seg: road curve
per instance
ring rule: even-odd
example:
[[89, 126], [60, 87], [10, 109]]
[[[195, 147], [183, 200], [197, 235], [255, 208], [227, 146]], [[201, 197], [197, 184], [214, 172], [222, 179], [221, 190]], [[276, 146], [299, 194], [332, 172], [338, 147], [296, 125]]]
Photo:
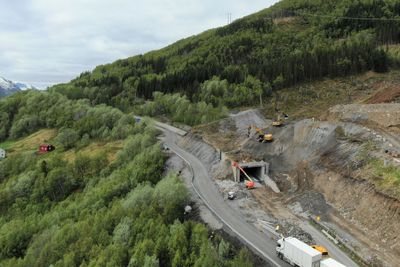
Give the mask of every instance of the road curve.
[[275, 251], [276, 242], [274, 235], [261, 232], [248, 222], [246, 220], [241, 213], [228, 205], [216, 188], [212, 179], [206, 168], [200, 160], [190, 153], [184, 150], [176, 144], [178, 139], [176, 134], [166, 129], [162, 129], [165, 135], [164, 142], [170, 149], [190, 165], [191, 166], [194, 177], [192, 184], [194, 188], [205, 203], [216, 216], [254, 251], [261, 256], [268, 262], [270, 266], [281, 266], [286, 267], [291, 266], [284, 262], [277, 257]]
[[[275, 251], [276, 241], [276, 237], [269, 233], [261, 232], [246, 220], [242, 214], [228, 205], [221, 195], [217, 190], [213, 180], [203, 163], [196, 157], [183, 149], [177, 145], [177, 141], [187, 133], [172, 126], [166, 127], [163, 125], [157, 125], [157, 128], [164, 132], [165, 137], [164, 142], [169, 148], [189, 165], [193, 176], [192, 183], [193, 188], [207, 206], [220, 220], [255, 252], [264, 258], [268, 262], [270, 266], [282, 266], [286, 267], [291, 266], [277, 257]], [[310, 233], [319, 244], [327, 247], [333, 257], [348, 267], [358, 267], [358, 265], [347, 255], [332, 243], [321, 233], [308, 224], [304, 222], [301, 226], [305, 231]]]

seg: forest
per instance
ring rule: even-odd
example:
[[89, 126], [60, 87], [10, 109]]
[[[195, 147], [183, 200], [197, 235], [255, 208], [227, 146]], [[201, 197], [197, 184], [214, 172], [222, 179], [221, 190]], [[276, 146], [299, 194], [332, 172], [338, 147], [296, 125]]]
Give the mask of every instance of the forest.
[[[55, 128], [57, 133], [50, 141], [57, 147], [54, 152], [42, 155], [26, 147], [18, 153], [10, 153], [0, 164], [0, 266], [141, 266], [253, 266], [249, 251], [237, 249], [219, 235], [210, 236], [209, 230], [203, 225], [184, 214], [184, 207], [190, 203], [189, 194], [177, 173], [164, 173], [164, 166], [166, 158], [157, 139], [158, 132], [147, 119], [136, 124], [133, 114], [124, 114], [118, 109], [103, 105], [91, 106], [87, 100], [68, 100], [65, 96], [52, 92], [26, 91], [0, 100], [1, 141], [23, 140], [27, 135], [43, 128]], [[89, 156], [81, 152], [93, 142], [109, 142], [120, 139], [124, 144], [111, 161], [106, 154], [100, 152]], [[77, 156], [72, 160], [66, 160], [66, 154], [73, 150]]]
[[[147, 106], [139, 107], [150, 101], [160, 101], [160, 91], [166, 98], [176, 98], [178, 94], [187, 101], [193, 103], [193, 111], [211, 105], [214, 109], [211, 113], [229, 108], [257, 105], [264, 100], [273, 97], [281, 88], [326, 77], [340, 77], [368, 71], [385, 72], [390, 66], [397, 67], [398, 61], [392, 60], [393, 54], [387, 47], [397, 44], [400, 38], [400, 1], [367, 0], [349, 1], [296, 0], [292, 1], [284, 0], [269, 8], [252, 15], [237, 20], [226, 26], [209, 30], [199, 35], [181, 40], [163, 49], [119, 60], [113, 63], [99, 66], [92, 71], [85, 72], [69, 83], [57, 85], [51, 89], [64, 95], [71, 99], [88, 99], [91, 104], [107, 104], [118, 108], [126, 112], [134, 111], [149, 114]], [[165, 113], [174, 120], [194, 125], [210, 120], [202, 116], [191, 121], [181, 118], [177, 109], [172, 116], [171, 109]], [[217, 118], [213, 114], [210, 119]]]

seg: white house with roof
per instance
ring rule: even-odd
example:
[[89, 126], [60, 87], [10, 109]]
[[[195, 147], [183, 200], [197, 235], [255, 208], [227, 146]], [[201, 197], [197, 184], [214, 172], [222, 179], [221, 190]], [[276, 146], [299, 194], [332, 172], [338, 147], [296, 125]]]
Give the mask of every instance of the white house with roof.
[[0, 148], [0, 160], [4, 159], [6, 156], [6, 151], [4, 149]]
[[6, 156], [6, 151], [5, 150], [0, 148], [0, 160], [5, 158]]

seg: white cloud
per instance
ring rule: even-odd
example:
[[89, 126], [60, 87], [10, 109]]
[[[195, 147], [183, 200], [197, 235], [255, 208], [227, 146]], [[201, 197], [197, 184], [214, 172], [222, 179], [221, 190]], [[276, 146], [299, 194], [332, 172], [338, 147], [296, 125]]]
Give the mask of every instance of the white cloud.
[[69, 81], [83, 71], [92, 69], [97, 65], [111, 62], [117, 59], [127, 57], [163, 47], [182, 38], [196, 34], [208, 29], [224, 25], [227, 21], [227, 12], [232, 13], [233, 19], [238, 18], [265, 8], [278, 1], [276, 0], [222, 0], [218, 2], [209, 0], [149, 0], [145, 1], [129, 0], [24, 0], [16, 1], [0, 0], [0, 75], [13, 80], [29, 82], [39, 85]]

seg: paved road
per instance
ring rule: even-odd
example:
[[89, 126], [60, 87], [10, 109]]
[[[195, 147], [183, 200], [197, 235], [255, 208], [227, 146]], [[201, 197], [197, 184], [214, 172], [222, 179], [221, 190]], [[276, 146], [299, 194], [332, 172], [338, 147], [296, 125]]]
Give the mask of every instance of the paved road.
[[334, 244], [329, 240], [327, 240], [326, 236], [323, 234], [318, 230], [309, 224], [310, 223], [303, 222], [300, 226], [304, 231], [312, 235], [312, 236], [318, 245], [321, 245], [325, 247], [328, 251], [331, 257], [348, 267], [358, 267], [351, 258]]
[[[165, 136], [164, 141], [170, 149], [188, 163], [191, 167], [194, 175], [193, 184], [195, 190], [201, 195], [203, 200], [215, 215], [252, 249], [269, 262], [271, 266], [281, 266], [288, 267], [290, 265], [277, 258], [275, 251], [276, 239], [274, 235], [269, 233], [261, 232], [253, 225], [247, 221], [240, 212], [234, 209], [226, 202], [218, 191], [211, 176], [202, 162], [195, 156], [178, 146], [177, 142], [182, 135], [170, 129], [166, 129], [161, 126], [160, 129], [164, 132]], [[325, 246], [334, 258], [349, 267], [359, 267], [346, 254], [333, 244], [321, 233], [308, 224], [304, 223], [301, 227], [307, 232], [309, 232], [319, 244]]]
[[243, 218], [239, 211], [235, 210], [229, 206], [218, 191], [209, 173], [201, 161], [193, 155], [179, 147], [176, 143], [178, 139], [175, 133], [168, 130], [164, 130], [165, 137], [164, 141], [172, 151], [189, 163], [193, 169], [194, 177], [193, 183], [195, 188], [202, 196], [203, 200], [207, 206], [211, 207], [212, 212], [240, 238], [245, 242], [256, 252], [270, 263], [270, 266], [281, 266], [286, 267], [290, 265], [282, 261], [276, 256], [275, 249], [276, 242], [274, 236], [261, 232]]

